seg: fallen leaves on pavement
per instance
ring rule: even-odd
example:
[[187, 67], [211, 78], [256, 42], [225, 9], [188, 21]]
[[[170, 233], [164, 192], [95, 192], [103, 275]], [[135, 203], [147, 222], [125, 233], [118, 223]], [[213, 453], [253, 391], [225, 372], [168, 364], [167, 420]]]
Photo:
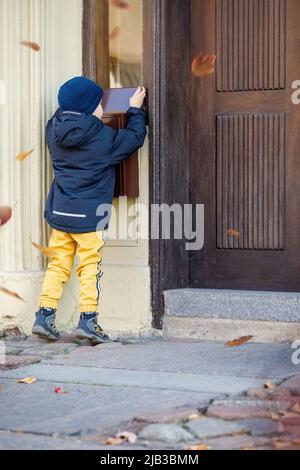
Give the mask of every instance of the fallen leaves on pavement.
[[230, 347], [235, 347], [240, 346], [248, 342], [254, 338], [254, 336], [252, 336], [248, 335], [250, 336], [245, 336], [238, 339], [233, 340], [226, 343], [225, 346]]
[[212, 450], [212, 448], [205, 444], [198, 444], [200, 445], [191, 446], [187, 448], [187, 450], [202, 451], [207, 451]]
[[131, 432], [123, 431], [119, 433], [116, 436], [108, 438], [102, 441], [103, 446], [104, 445], [117, 445], [122, 444], [126, 442], [133, 444], [137, 441], [137, 435]]
[[29, 384], [29, 385], [33, 384], [37, 382], [37, 379], [34, 377], [28, 377], [26, 378], [17, 380], [17, 383]]
[[4, 287], [1, 287], [0, 285], [0, 292], [4, 293], [6, 295], [16, 299], [24, 302], [24, 300], [19, 294]]

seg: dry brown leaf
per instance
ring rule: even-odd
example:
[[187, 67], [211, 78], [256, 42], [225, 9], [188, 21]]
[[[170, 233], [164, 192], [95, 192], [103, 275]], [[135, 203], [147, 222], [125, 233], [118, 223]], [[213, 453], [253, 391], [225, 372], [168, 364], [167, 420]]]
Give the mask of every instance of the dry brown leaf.
[[124, 439], [115, 437], [110, 437], [100, 442], [104, 445], [117, 445], [121, 444], [125, 442]]
[[194, 59], [192, 63], [192, 74], [196, 77], [200, 78], [213, 74], [215, 71], [215, 64], [217, 57], [216, 55], [208, 54], [198, 54]]
[[202, 451], [207, 451], [212, 450], [212, 448], [205, 444], [199, 444], [197, 445], [188, 447], [187, 450]]
[[28, 377], [26, 378], [17, 380], [17, 383], [29, 384], [33, 384], [37, 382], [37, 379], [34, 377]]
[[22, 45], [30, 48], [36, 52], [40, 51], [41, 47], [35, 42], [31, 41], [22, 41], [20, 44]]
[[117, 26], [117, 27], [114, 28], [109, 35], [109, 40], [113, 40], [117, 38], [120, 34], [121, 30], [121, 28]]
[[31, 150], [26, 152], [26, 151], [21, 152], [16, 156], [16, 160], [21, 162], [22, 161], [23, 161], [33, 153], [35, 149], [33, 149]]
[[128, 9], [129, 7], [129, 3], [124, 0], [111, 0], [111, 3], [116, 7], [120, 9]]
[[138, 439], [136, 434], [131, 432], [124, 431], [119, 433], [116, 436], [116, 438], [119, 438], [130, 443], [130, 444], [134, 444], [137, 440]]
[[11, 218], [12, 217], [13, 209], [10, 207], [0, 207], [0, 227], [5, 225]]
[[245, 336], [238, 339], [233, 340], [226, 343], [225, 346], [230, 347], [235, 347], [240, 346], [248, 342], [254, 338], [254, 336]]
[[192, 413], [194, 414], [191, 414], [188, 418], [189, 421], [194, 420], [200, 419], [204, 417], [196, 413]]
[[38, 250], [45, 256], [50, 258], [56, 255], [57, 253], [57, 252], [54, 248], [50, 247], [45, 247], [36, 243], [31, 240], [33, 246]]
[[4, 287], [1, 287], [0, 285], [0, 292], [11, 297], [24, 302], [24, 300], [19, 294]]
[[227, 235], [230, 236], [234, 237], [238, 237], [240, 236], [240, 232], [234, 229], [228, 229], [227, 231]]

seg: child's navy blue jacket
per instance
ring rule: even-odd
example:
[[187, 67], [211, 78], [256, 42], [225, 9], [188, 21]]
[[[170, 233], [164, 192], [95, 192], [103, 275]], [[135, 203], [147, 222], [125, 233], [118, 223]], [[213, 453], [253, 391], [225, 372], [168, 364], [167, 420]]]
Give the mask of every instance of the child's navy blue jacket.
[[115, 166], [142, 146], [146, 136], [145, 112], [141, 109], [130, 107], [127, 114], [128, 124], [126, 129], [115, 130], [105, 125], [96, 116], [62, 111], [59, 108], [47, 125], [46, 138], [52, 160], [55, 177], [46, 203], [45, 217], [50, 226], [61, 231], [71, 233], [84, 233], [106, 229], [108, 225], [107, 211], [98, 207], [105, 205], [111, 206], [113, 198], [115, 185]]

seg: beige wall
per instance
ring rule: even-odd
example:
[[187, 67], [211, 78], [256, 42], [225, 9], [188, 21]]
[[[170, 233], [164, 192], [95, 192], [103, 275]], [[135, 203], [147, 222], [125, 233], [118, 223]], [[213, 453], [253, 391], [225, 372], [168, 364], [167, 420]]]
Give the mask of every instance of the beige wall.
[[[44, 142], [44, 130], [46, 122], [57, 107], [56, 96], [59, 85], [72, 76], [82, 74], [81, 38], [82, 12], [82, 0], [1, 0], [0, 5], [0, 73], [1, 87], [6, 86], [6, 104], [0, 104], [0, 205], [12, 205], [17, 204], [12, 221], [0, 231], [0, 285], [16, 291], [25, 299], [23, 303], [0, 294], [0, 330], [6, 327], [18, 326], [26, 332], [30, 331], [43, 278], [43, 261], [38, 252], [32, 249], [30, 239], [42, 243], [46, 236], [42, 215], [47, 188], [51, 179], [50, 165]], [[103, 325], [111, 331], [138, 334], [149, 330], [151, 321], [150, 308], [150, 279], [148, 261], [148, 242], [134, 237], [126, 241], [109, 240], [104, 251], [101, 312]], [[78, 282], [74, 277], [67, 287], [58, 313], [58, 326], [69, 331], [78, 321]], [[147, 143], [140, 153], [141, 202], [148, 206], [148, 153]], [[21, 151], [35, 148], [34, 153], [23, 163], [15, 162], [15, 156]], [[19, 44], [23, 40], [32, 40], [40, 44], [41, 52], [35, 52]]]

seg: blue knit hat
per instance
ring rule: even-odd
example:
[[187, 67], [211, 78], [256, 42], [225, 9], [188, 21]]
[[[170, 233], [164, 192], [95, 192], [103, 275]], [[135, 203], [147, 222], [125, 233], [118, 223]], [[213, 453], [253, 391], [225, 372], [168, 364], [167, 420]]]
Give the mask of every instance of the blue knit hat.
[[92, 114], [99, 105], [104, 93], [102, 88], [92, 81], [84, 77], [75, 77], [67, 82], [59, 89], [58, 100], [60, 108], [64, 111], [72, 111], [81, 113]]

